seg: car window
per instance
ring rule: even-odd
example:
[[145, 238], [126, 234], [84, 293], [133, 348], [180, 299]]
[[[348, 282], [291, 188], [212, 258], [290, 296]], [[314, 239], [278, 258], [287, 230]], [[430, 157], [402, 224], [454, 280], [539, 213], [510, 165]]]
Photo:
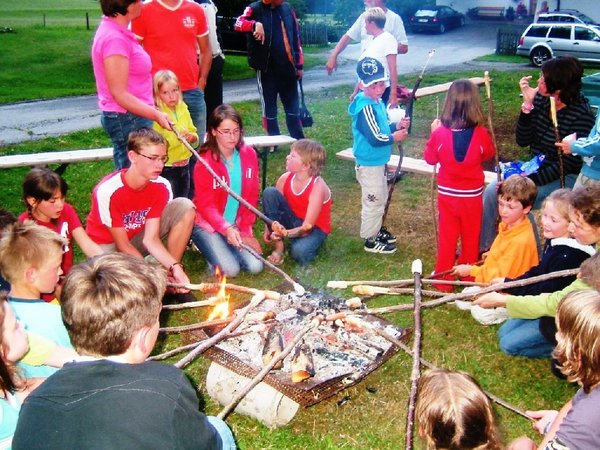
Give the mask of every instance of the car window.
[[549, 38], [562, 39], [570, 39], [571, 35], [571, 27], [569, 26], [555, 26], [553, 27], [552, 27], [548, 35]]
[[582, 40], [591, 41], [595, 39], [599, 38], [598, 35], [591, 30], [585, 27], [576, 26], [575, 29], [575, 39], [578, 40]]
[[527, 33], [526, 36], [531, 37], [545, 37], [547, 34], [550, 27], [548, 26], [537, 26], [535, 27], [531, 27]]
[[430, 10], [424, 9], [422, 10], [418, 10], [415, 14], [416, 17], [431, 17], [435, 16], [437, 11], [433, 10]]

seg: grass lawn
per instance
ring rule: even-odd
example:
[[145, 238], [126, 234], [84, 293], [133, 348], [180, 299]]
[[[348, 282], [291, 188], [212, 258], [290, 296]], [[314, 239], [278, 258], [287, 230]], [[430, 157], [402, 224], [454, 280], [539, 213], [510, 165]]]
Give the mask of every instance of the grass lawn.
[[[410, 277], [411, 261], [422, 258], [426, 274], [433, 269], [435, 246], [431, 205], [431, 179], [408, 173], [396, 187], [387, 224], [398, 236], [398, 253], [391, 255], [373, 255], [362, 251], [362, 241], [358, 236], [360, 200], [360, 189], [354, 178], [353, 164], [335, 159], [335, 152], [351, 146], [350, 118], [346, 113], [349, 86], [309, 94], [308, 105], [315, 119], [314, 127], [306, 130], [307, 136], [323, 143], [328, 151], [327, 164], [324, 175], [333, 190], [332, 232], [322, 252], [312, 266], [299, 267], [288, 257], [282, 268], [308, 286], [323, 290], [329, 279], [393, 279]], [[411, 358], [401, 352], [356, 386], [310, 408], [300, 410], [290, 425], [271, 431], [256, 421], [234, 413], [228, 419], [242, 449], [398, 449], [404, 446], [405, 421], [410, 383]], [[497, 326], [484, 327], [474, 322], [470, 315], [450, 305], [423, 311], [423, 356], [437, 366], [465, 370], [473, 374], [485, 389], [524, 409], [551, 409], [560, 407], [576, 390], [550, 374], [548, 361], [509, 357], [500, 352], [496, 339]], [[502, 158], [514, 158], [521, 154], [514, 143], [514, 125], [521, 101], [517, 84], [520, 73], [496, 72], [492, 69], [495, 115], [495, 130]], [[89, 209], [89, 197], [92, 187], [112, 169], [109, 162], [71, 165], [64, 175], [70, 187], [69, 198], [84, 219]], [[107, 146], [109, 141], [100, 129], [55, 139], [2, 148], [1, 153], [21, 153], [47, 150]], [[429, 125], [436, 113], [436, 97], [424, 97], [415, 104], [413, 133], [404, 145], [407, 155], [419, 157], [429, 134]], [[4, 170], [0, 183], [0, 204], [16, 213], [21, 212], [20, 183], [27, 169]], [[529, 421], [497, 407], [506, 441], [525, 433], [536, 439]], [[208, 362], [201, 357], [185, 369], [204, 398], [206, 413], [217, 414], [221, 408], [206, 396], [203, 389]], [[262, 133], [258, 102], [246, 102], [236, 105], [244, 118], [248, 135]], [[243, 285], [266, 288], [282, 288], [282, 279], [269, 271], [255, 276], [243, 275], [234, 281]], [[207, 281], [206, 265], [199, 253], [187, 252], [184, 262], [193, 282]], [[163, 315], [161, 322], [166, 325], [194, 323], [204, 318], [204, 311], [187, 311]], [[283, 169], [287, 148], [270, 155], [268, 181], [272, 185]], [[478, 72], [426, 75], [424, 86], [463, 77], [482, 76]], [[155, 351], [160, 352], [191, 340], [189, 335], [161, 337]], [[374, 306], [411, 302], [411, 297], [382, 296], [368, 302]], [[412, 313], [396, 313], [385, 317], [401, 327], [412, 327]], [[337, 402], [347, 394], [351, 399], [340, 407]], [[399, 80], [411, 87], [415, 79]], [[352, 293], [338, 291], [338, 295], [350, 297]], [[257, 223], [256, 232], [262, 231], [262, 225]]]

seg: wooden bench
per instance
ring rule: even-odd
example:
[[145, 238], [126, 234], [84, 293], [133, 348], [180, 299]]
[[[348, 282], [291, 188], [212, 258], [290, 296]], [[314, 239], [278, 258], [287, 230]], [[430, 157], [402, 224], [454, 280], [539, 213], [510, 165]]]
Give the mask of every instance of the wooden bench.
[[[60, 164], [55, 172], [62, 174], [70, 163], [109, 160], [113, 159], [113, 147], [101, 148], [79, 150], [70, 150], [25, 154], [0, 156], [0, 169], [55, 164]], [[262, 163], [262, 184], [264, 189], [266, 181], [268, 154], [273, 151], [276, 146], [283, 145], [288, 145], [294, 142], [294, 138], [284, 135], [277, 135], [275, 136], [249, 136], [244, 138], [245, 143], [255, 148]]]
[[504, 19], [505, 13], [505, 7], [485, 6], [476, 7], [475, 17], [480, 18], [500, 18]]
[[[420, 159], [404, 156], [402, 162], [401, 170], [414, 173], [429, 175], [433, 174], [433, 166], [428, 164], [426, 161]], [[340, 159], [350, 161], [354, 161], [354, 156], [351, 148], [348, 148], [337, 153], [336, 156]], [[387, 164], [388, 168], [395, 170], [398, 165], [399, 157], [397, 154], [392, 154]], [[487, 171], [484, 171], [485, 183], [488, 184], [497, 179], [496, 173]]]

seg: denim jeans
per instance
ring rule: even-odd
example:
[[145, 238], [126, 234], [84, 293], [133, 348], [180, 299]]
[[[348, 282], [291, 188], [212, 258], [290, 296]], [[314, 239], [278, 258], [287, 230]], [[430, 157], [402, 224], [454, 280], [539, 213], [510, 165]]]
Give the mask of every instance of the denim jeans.
[[[292, 211], [287, 201], [279, 190], [273, 187], [264, 189], [262, 202], [265, 215], [273, 220], [278, 222], [288, 229], [298, 227], [302, 225], [303, 219], [298, 218]], [[325, 241], [328, 235], [315, 225], [308, 235], [303, 237], [290, 239], [290, 253], [293, 259], [301, 264], [309, 264], [316, 258], [318, 251]]]
[[164, 166], [161, 176], [165, 178], [170, 182], [173, 195], [173, 198], [184, 197], [188, 198], [190, 183], [190, 176], [188, 166], [176, 167], [170, 167]]
[[[200, 143], [204, 142], [204, 138], [206, 131], [206, 106], [204, 98], [204, 93], [201, 89], [197, 88], [196, 89], [186, 90], [182, 92], [183, 99], [187, 106], [193, 123], [196, 127]], [[188, 198], [193, 199], [195, 192], [193, 178], [193, 174], [196, 162], [196, 158], [192, 156], [188, 165], [188, 169], [190, 184], [188, 195]]]
[[148, 128], [152, 128], [153, 122], [152, 120], [130, 113], [106, 112], [102, 112], [101, 119], [102, 126], [111, 139], [113, 146], [113, 158], [116, 170], [130, 167], [130, 162], [127, 153], [127, 145], [129, 133], [144, 127]]
[[219, 435], [222, 441], [222, 450], [234, 450], [237, 448], [235, 442], [234, 437], [231, 430], [227, 424], [222, 420], [215, 416], [206, 416], [208, 421], [215, 429]]
[[523, 356], [531, 358], [542, 358], [550, 356], [554, 347], [552, 343], [548, 342], [539, 329], [539, 319], [508, 319], [500, 328], [498, 332], [499, 344], [502, 351], [507, 354], [515, 356]]
[[251, 273], [260, 273], [263, 269], [263, 263], [247, 251], [243, 249], [239, 249], [229, 244], [224, 236], [217, 232], [211, 232], [203, 229], [195, 225], [192, 232], [192, 241], [204, 256], [212, 270], [217, 265], [223, 274], [229, 277], [237, 276], [240, 270], [245, 270]]
[[[484, 198], [482, 222], [480, 237], [480, 251], [487, 251], [490, 247], [496, 235], [496, 222], [498, 213], [497, 186], [497, 181], [495, 180], [488, 184], [484, 192]], [[537, 186], [537, 197], [532, 209], [540, 209], [544, 200], [554, 191], [560, 188], [560, 179], [542, 186]], [[573, 188], [578, 175], [574, 174], [569, 174], [565, 176], [565, 188]], [[534, 230], [538, 244], [538, 248], [540, 248], [539, 237], [537, 233], [537, 229], [534, 225]], [[534, 223], [531, 217], [530, 215], [530, 220]]]

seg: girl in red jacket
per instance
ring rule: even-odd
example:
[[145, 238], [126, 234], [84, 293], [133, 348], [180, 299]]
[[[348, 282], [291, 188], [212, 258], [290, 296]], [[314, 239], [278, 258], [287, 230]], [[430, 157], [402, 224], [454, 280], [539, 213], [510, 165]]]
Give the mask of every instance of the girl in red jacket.
[[[481, 106], [478, 87], [468, 80], [460, 79], [452, 83], [449, 89], [440, 120], [436, 118], [431, 125], [432, 132], [425, 149], [424, 158], [431, 165], [439, 164], [438, 185], [439, 240], [435, 273], [442, 272], [452, 268], [455, 264], [457, 243], [460, 237], [461, 249], [458, 258], [458, 264], [473, 264], [478, 260], [479, 242], [479, 234], [481, 226], [482, 198], [484, 183], [483, 162], [493, 157], [494, 149], [490, 135], [483, 125], [484, 119]], [[452, 286], [436, 285], [439, 290], [452, 290]]]

